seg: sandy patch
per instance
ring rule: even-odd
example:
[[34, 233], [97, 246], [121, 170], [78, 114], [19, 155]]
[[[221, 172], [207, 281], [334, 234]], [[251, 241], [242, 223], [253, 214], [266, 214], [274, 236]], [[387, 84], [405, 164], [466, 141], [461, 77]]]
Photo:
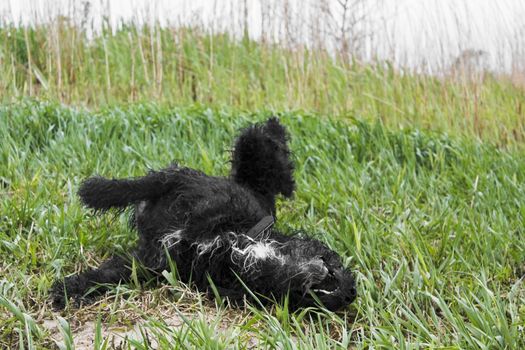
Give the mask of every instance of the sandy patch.
[[[124, 345], [130, 340], [134, 340], [142, 342], [146, 341], [152, 348], [159, 348], [155, 339], [148, 337], [148, 328], [145, 320], [141, 320], [130, 326], [116, 325], [107, 327], [103, 325], [101, 329], [101, 341], [109, 343], [109, 348], [114, 349], [124, 348]], [[96, 325], [96, 321], [86, 321], [72, 329], [74, 348], [78, 350], [93, 349], [95, 343]], [[59, 322], [56, 318], [51, 320], [45, 320], [43, 323], [44, 328], [50, 332], [52, 341], [60, 348], [67, 348]], [[182, 326], [184, 321], [177, 316], [163, 320], [167, 326], [178, 328]]]
[[[59, 319], [64, 318], [69, 324], [75, 349], [94, 349], [97, 319], [101, 319], [100, 342], [107, 342], [109, 348], [113, 349], [126, 348], [129, 340], [134, 340], [142, 343], [146, 342], [151, 348], [159, 348], [152, 330], [156, 329], [155, 325], [151, 325], [150, 321], [160, 322], [170, 329], [180, 329], [190, 320], [203, 320], [207, 323], [212, 325], [217, 335], [230, 332], [235, 327], [242, 325], [246, 321], [247, 311], [231, 309], [219, 311], [211, 304], [199, 296], [183, 293], [176, 302], [166, 296], [166, 291], [147, 291], [128, 299], [118, 298], [108, 298], [91, 305], [58, 313], [53, 312], [40, 320], [41, 326], [50, 333], [50, 343], [56, 344], [60, 348], [67, 348], [66, 340]], [[247, 348], [255, 348], [257, 344], [257, 339], [248, 335], [246, 342]], [[249, 332], [243, 331], [244, 335]]]

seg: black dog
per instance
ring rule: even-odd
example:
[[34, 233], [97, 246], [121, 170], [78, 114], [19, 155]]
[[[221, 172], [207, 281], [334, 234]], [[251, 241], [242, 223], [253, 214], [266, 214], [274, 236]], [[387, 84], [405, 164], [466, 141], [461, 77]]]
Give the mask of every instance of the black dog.
[[[329, 310], [337, 310], [351, 303], [356, 297], [354, 280], [350, 271], [344, 268], [338, 255], [317, 240], [295, 236], [285, 236], [272, 228], [275, 211], [275, 198], [279, 193], [289, 198], [294, 192], [293, 168], [287, 143], [288, 136], [285, 129], [275, 117], [262, 124], [253, 125], [243, 130], [235, 144], [230, 177], [210, 177], [200, 171], [174, 165], [159, 171], [152, 171], [142, 178], [108, 180], [101, 177], [88, 178], [81, 186], [78, 194], [85, 205], [98, 211], [106, 211], [112, 208], [124, 209], [131, 205], [135, 205], [131, 223], [139, 231], [139, 244], [130, 256], [155, 273], [169, 269], [169, 259], [175, 262], [180, 281], [194, 283], [199, 290], [211, 291], [210, 279], [218, 293], [236, 304], [251, 298], [246, 287], [256, 295], [278, 300], [288, 295], [290, 308], [313, 306], [319, 301]], [[90, 290], [100, 284], [114, 284], [131, 279], [130, 259], [115, 255], [98, 268], [56, 282], [52, 289], [54, 306], [62, 309], [68, 296], [80, 300]], [[95, 290], [100, 293], [105, 287], [100, 286]]]

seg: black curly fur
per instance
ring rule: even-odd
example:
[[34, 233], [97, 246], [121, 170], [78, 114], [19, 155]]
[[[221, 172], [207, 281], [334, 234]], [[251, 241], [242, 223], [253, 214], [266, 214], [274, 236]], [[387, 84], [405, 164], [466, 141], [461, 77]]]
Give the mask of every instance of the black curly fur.
[[[175, 262], [180, 279], [184, 282], [191, 282], [200, 290], [210, 291], [210, 278], [220, 294], [237, 304], [250, 297], [243, 284], [257, 295], [278, 300], [288, 295], [291, 308], [316, 305], [316, 299], [330, 310], [336, 310], [351, 303], [356, 295], [354, 280], [350, 271], [344, 268], [338, 255], [319, 241], [304, 237], [283, 235], [273, 228], [248, 235], [250, 229], [266, 216], [275, 215], [275, 198], [279, 193], [289, 198], [294, 192], [293, 166], [287, 144], [288, 133], [275, 117], [265, 123], [253, 125], [243, 130], [236, 141], [233, 153], [231, 176], [225, 178], [208, 176], [202, 172], [173, 164], [166, 169], [150, 172], [144, 177], [129, 179], [106, 179], [102, 177], [92, 177], [83, 182], [79, 191], [80, 198], [87, 207], [103, 212], [113, 208], [123, 209], [133, 204], [133, 226], [139, 231], [139, 241], [135, 250], [127, 257], [114, 256], [98, 268], [57, 281], [52, 288], [53, 305], [58, 308], [64, 307], [67, 297], [80, 301], [91, 302], [92, 296], [105, 291], [103, 285], [129, 281], [133, 258], [157, 275], [169, 268], [169, 258]], [[95, 292], [87, 299], [85, 295], [96, 287]]]
[[293, 177], [293, 164], [290, 158], [290, 152], [287, 145], [288, 137], [286, 131], [276, 118], [272, 118], [262, 125], [258, 124], [248, 127], [238, 138], [235, 144], [235, 150], [233, 154], [232, 165], [232, 176], [235, 182], [249, 188], [254, 192], [262, 195], [273, 204], [274, 199], [276, 194], [282, 194], [286, 197], [291, 197], [295, 188], [295, 183]]

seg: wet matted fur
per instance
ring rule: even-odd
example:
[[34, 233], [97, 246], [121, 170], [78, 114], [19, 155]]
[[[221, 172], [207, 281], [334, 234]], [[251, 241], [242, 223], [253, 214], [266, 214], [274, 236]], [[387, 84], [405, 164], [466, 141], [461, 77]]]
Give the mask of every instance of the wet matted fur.
[[149, 270], [159, 274], [170, 267], [169, 259], [175, 262], [179, 278], [203, 291], [210, 291], [210, 279], [218, 293], [235, 304], [251, 299], [246, 287], [261, 300], [280, 300], [287, 295], [291, 308], [317, 305], [319, 301], [329, 310], [337, 310], [351, 303], [357, 297], [352, 273], [342, 265], [340, 256], [317, 240], [305, 237], [283, 235], [270, 225], [258, 230], [252, 229], [270, 216], [275, 217], [275, 197], [280, 194], [288, 198], [294, 193], [293, 165], [287, 143], [289, 137], [285, 129], [275, 117], [263, 123], [252, 125], [241, 131], [235, 143], [230, 177], [213, 177], [196, 170], [173, 164], [161, 171], [151, 171], [144, 177], [128, 179], [107, 179], [99, 176], [86, 179], [79, 189], [79, 197], [87, 207], [103, 212], [112, 208], [123, 209], [133, 205], [132, 226], [139, 232], [139, 242], [129, 257], [114, 256], [99, 267], [56, 282], [52, 289], [54, 307], [63, 308], [68, 297], [80, 300], [95, 287], [95, 294], [105, 291], [103, 285], [129, 281], [131, 276], [131, 259], [135, 259]]

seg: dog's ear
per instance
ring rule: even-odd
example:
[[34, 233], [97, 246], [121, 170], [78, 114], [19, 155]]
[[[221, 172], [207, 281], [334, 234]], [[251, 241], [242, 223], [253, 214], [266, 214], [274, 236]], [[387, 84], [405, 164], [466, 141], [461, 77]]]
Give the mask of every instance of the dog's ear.
[[294, 165], [290, 158], [290, 152], [287, 144], [289, 137], [285, 127], [281, 124], [277, 118], [273, 117], [262, 124], [257, 124], [250, 126], [243, 130], [235, 142], [232, 160], [232, 169], [231, 174], [234, 180], [239, 184], [244, 185], [265, 196], [274, 196], [278, 194], [282, 194], [287, 197], [291, 196], [295, 188], [295, 183], [293, 177], [293, 173]]

